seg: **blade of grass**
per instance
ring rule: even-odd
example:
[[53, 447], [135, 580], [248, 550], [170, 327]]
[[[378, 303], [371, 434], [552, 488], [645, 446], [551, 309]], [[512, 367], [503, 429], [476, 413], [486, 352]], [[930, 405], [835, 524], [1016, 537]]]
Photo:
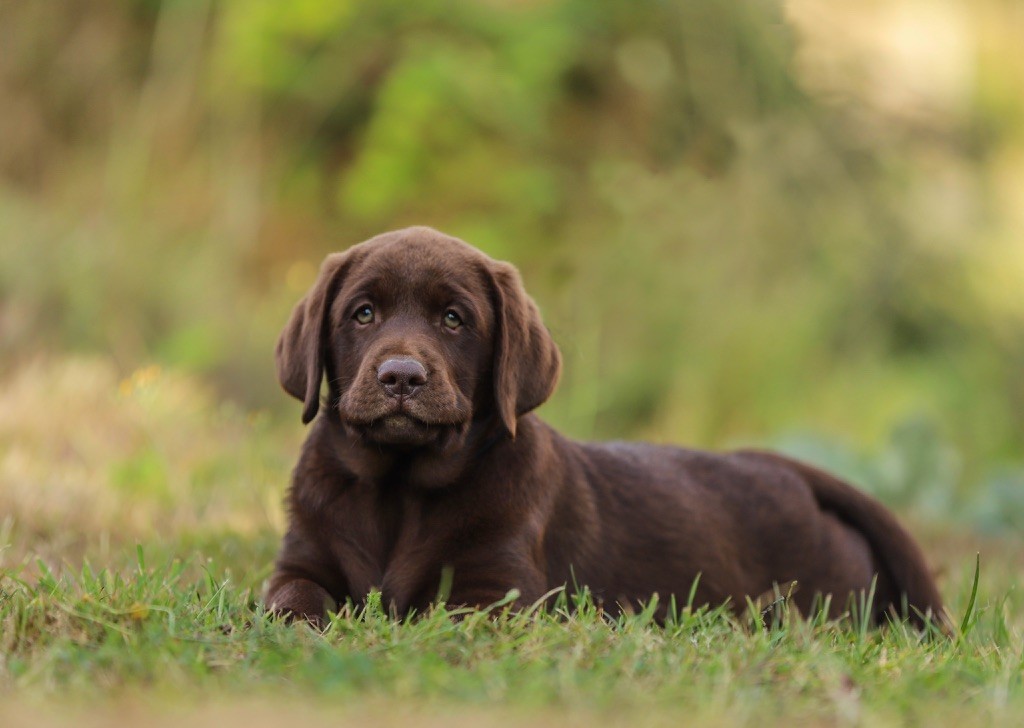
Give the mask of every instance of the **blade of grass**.
[[980, 552], [976, 554], [976, 562], [972, 586], [967, 606], [962, 620], [960, 626], [960, 639], [965, 639], [973, 627], [974, 623], [974, 616], [979, 584], [980, 572]]

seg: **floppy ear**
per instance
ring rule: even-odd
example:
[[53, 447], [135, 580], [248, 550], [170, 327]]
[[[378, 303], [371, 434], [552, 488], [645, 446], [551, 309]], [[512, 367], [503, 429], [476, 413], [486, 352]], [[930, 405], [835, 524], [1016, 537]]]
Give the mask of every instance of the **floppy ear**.
[[306, 295], [295, 307], [276, 345], [276, 364], [279, 381], [287, 392], [304, 403], [302, 418], [303, 424], [308, 424], [318, 412], [320, 387], [323, 376], [325, 352], [330, 305], [349, 265], [350, 253], [346, 252], [329, 255], [322, 264], [317, 280]]
[[542, 321], [537, 307], [525, 291], [517, 270], [511, 264], [495, 263], [491, 267], [491, 279], [495, 290], [496, 322], [493, 374], [495, 403], [500, 420], [511, 436], [515, 437], [517, 418], [539, 406], [551, 396], [557, 384], [561, 370], [561, 356], [557, 346]]

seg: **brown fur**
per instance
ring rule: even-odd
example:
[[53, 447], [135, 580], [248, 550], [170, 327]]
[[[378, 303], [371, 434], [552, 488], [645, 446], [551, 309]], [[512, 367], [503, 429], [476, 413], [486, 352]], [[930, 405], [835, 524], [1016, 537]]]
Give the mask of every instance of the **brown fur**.
[[[303, 421], [314, 421], [297, 466], [289, 496], [290, 523], [266, 599], [272, 609], [318, 622], [341, 601], [362, 599], [375, 587], [395, 613], [424, 609], [437, 594], [444, 567], [452, 568], [450, 604], [484, 606], [517, 589], [521, 606], [562, 585], [587, 586], [608, 612], [633, 607], [657, 594], [684, 602], [697, 576], [696, 603], [745, 605], [747, 600], [796, 581], [792, 599], [804, 613], [824, 595], [831, 595], [830, 614], [838, 615], [877, 578], [875, 617], [907, 604], [911, 620], [927, 614], [944, 619], [941, 598], [916, 544], [881, 504], [828, 474], [778, 455], [751, 451], [720, 454], [635, 443], [580, 443], [564, 437], [530, 413], [553, 393], [560, 371], [560, 354], [512, 265], [494, 261], [463, 242], [425, 227], [387, 233], [326, 259], [314, 287], [296, 307], [277, 345], [277, 367], [283, 388], [304, 403]], [[427, 382], [405, 397], [389, 393], [379, 369], [395, 358], [420, 363]], [[444, 323], [449, 310], [463, 322], [453, 329]], [[373, 308], [372, 322], [359, 322], [368, 304]], [[327, 397], [321, 406], [320, 387], [326, 377]]]

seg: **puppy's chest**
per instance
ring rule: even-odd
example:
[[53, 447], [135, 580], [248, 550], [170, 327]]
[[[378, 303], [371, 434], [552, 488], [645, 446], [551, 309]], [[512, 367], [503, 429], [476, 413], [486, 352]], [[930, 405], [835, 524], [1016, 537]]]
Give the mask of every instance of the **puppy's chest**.
[[385, 604], [394, 604], [403, 609], [421, 588], [423, 580], [440, 565], [440, 552], [445, 536], [443, 525], [435, 523], [430, 510], [418, 499], [395, 494], [391, 498], [372, 491], [355, 490], [335, 503], [329, 515], [330, 540], [336, 568], [343, 574], [353, 598], [359, 600], [373, 589], [381, 589]]

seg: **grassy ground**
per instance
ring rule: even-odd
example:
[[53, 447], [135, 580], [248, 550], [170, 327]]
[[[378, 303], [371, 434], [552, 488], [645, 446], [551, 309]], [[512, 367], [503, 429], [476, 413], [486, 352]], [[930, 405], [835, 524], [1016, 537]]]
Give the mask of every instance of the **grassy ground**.
[[[302, 431], [222, 407], [194, 383], [159, 370], [144, 370], [121, 382], [102, 362], [67, 362], [24, 370], [0, 394], [0, 726], [136, 724], [214, 726], [244, 722], [251, 726], [318, 721], [338, 724], [425, 725], [556, 723], [567, 725], [750, 725], [787, 721], [825, 725], [1016, 725], [1024, 713], [1024, 606], [1014, 586], [1024, 558], [1019, 536], [990, 540], [940, 523], [913, 524], [941, 572], [942, 587], [961, 630], [954, 638], [929, 637], [898, 626], [871, 632], [848, 620], [833, 625], [783, 618], [765, 627], [718, 612], [683, 610], [674, 624], [660, 629], [640, 613], [610, 624], [591, 609], [553, 614], [465, 614], [455, 621], [443, 608], [405, 623], [391, 620], [376, 607], [342, 612], [324, 634], [267, 619], [258, 601], [281, 527], [280, 496]], [[981, 551], [982, 565], [975, 591], [975, 554]]]

